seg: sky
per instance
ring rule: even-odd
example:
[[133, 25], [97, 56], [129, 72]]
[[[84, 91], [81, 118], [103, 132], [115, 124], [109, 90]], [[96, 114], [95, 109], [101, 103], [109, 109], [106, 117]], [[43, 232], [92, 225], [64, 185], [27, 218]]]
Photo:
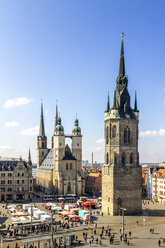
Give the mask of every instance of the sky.
[[139, 142], [140, 162], [158, 162], [165, 161], [165, 48], [165, 34], [164, 30], [165, 24], [165, 1], [143, 0], [118, 0], [114, 1], [108, 0], [19, 0], [13, 1], [7, 0], [0, 0], [0, 157], [21, 157], [27, 159], [30, 145], [33, 162], [36, 162], [36, 148], [40, 117], [40, 108], [41, 98], [43, 99], [45, 127], [49, 145], [53, 133], [56, 104], [58, 102], [59, 111], [66, 134], [70, 134], [74, 125], [74, 120], [77, 113], [83, 137], [83, 160], [91, 160], [91, 153], [94, 152], [94, 161], [104, 162], [104, 112], [106, 108], [107, 96], [109, 90], [111, 107], [113, 103], [113, 94], [119, 67], [119, 63], [121, 40], [121, 33], [124, 32], [125, 65], [128, 78], [128, 86], [131, 97], [132, 107], [134, 102], [134, 92], [137, 91], [138, 107], [140, 111], [140, 118], [139, 129], [140, 133]]

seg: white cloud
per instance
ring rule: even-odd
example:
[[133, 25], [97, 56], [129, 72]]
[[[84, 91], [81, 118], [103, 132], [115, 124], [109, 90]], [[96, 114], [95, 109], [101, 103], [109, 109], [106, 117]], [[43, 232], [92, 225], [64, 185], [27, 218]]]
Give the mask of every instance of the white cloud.
[[94, 149], [98, 151], [102, 150], [102, 147], [97, 147]]
[[7, 127], [11, 127], [20, 126], [20, 124], [18, 122], [14, 121], [10, 122], [6, 122], [5, 125]]
[[29, 99], [25, 97], [21, 97], [19, 98], [10, 99], [6, 100], [6, 101], [3, 106], [5, 108], [9, 108], [15, 106], [19, 106], [27, 104], [32, 101], [34, 100], [30, 99]]
[[95, 141], [97, 142], [95, 143], [99, 144], [104, 143], [105, 140], [103, 139], [99, 139]]
[[164, 136], [165, 136], [165, 129], [160, 129], [158, 130], [149, 130], [140, 132], [139, 136], [140, 134], [140, 138], [141, 136], [142, 138], [149, 137]]
[[11, 150], [11, 147], [9, 146], [7, 146], [3, 145], [5, 146], [0, 146], [0, 149], [5, 150]]
[[29, 136], [38, 135], [39, 133], [39, 126], [37, 126], [33, 127], [24, 129], [21, 130], [21, 134], [24, 135]]

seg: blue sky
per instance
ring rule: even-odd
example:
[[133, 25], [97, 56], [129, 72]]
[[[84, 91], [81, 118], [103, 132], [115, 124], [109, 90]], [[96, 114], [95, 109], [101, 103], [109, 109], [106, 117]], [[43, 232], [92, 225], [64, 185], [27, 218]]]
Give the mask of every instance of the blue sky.
[[34, 0], [17, 0], [13, 1], [3, 0], [0, 4], [0, 113], [0, 156], [16, 157], [23, 156], [26, 160], [30, 144], [33, 161], [36, 162], [36, 137], [40, 114], [40, 101], [42, 97], [44, 106], [46, 132], [49, 144], [53, 132], [56, 101], [57, 99], [65, 133], [71, 133], [76, 112], [80, 121], [83, 137], [83, 159], [91, 159], [91, 152], [94, 152], [94, 160], [103, 161], [104, 157], [104, 111], [106, 107], [108, 89], [110, 92], [111, 105], [119, 64], [121, 32], [125, 33], [124, 39], [126, 70], [129, 79], [128, 83], [132, 105], [134, 101], [134, 91], [137, 90], [138, 106], [140, 113], [140, 130], [139, 149], [141, 162], [158, 162], [165, 161], [164, 149], [165, 139], [165, 53], [164, 45], [165, 37], [164, 27], [165, 23], [164, 11], [165, 7], [165, 1], [161, 0], [157, 1], [135, 1], [88, 0]]

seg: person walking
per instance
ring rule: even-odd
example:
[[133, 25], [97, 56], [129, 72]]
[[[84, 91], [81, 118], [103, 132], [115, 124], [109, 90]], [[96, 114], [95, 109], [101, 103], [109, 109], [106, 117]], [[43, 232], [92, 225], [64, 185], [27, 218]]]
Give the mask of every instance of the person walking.
[[159, 240], [158, 242], [159, 248], [161, 245], [161, 240]]

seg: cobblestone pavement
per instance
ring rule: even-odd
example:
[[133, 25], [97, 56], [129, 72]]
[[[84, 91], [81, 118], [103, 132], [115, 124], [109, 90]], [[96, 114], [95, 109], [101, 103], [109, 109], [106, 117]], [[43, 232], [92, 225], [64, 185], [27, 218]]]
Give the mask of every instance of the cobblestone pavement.
[[[152, 203], [143, 205], [143, 216], [125, 216], [125, 233], [131, 232], [133, 236], [129, 239], [130, 246], [141, 247], [145, 246], [145, 248], [158, 247], [158, 241], [160, 238], [161, 243], [165, 237], [165, 206], [157, 203], [153, 204]], [[82, 225], [70, 230], [74, 232], [77, 237], [78, 235], [78, 240], [81, 240], [81, 245], [75, 242], [74, 246], [81, 247], [79, 246], [86, 247], [90, 247], [90, 238], [92, 234], [92, 230], [87, 230], [90, 227], [94, 228], [97, 222], [97, 235], [94, 235], [94, 241], [91, 247], [125, 247], [129, 246], [122, 241], [120, 241], [120, 232], [122, 217], [120, 216], [110, 217], [112, 216], [104, 216], [96, 215], [96, 210], [93, 210], [93, 215], [95, 211], [95, 221], [94, 225]], [[100, 243], [100, 239], [101, 227], [104, 225], [105, 229], [108, 224], [112, 230], [112, 234], [114, 234], [114, 244], [110, 244], [108, 236], [103, 235], [103, 239], [101, 241], [102, 245], [96, 243], [96, 239], [97, 237]], [[0, 244], [0, 248], [6, 248], [9, 243], [10, 248], [15, 248], [16, 241], [20, 247], [24, 246], [21, 240], [15, 240], [7, 238], [3, 240]], [[3, 216], [3, 221], [6, 221], [6, 225], [11, 224], [11, 214], [7, 213], [8, 210], [2, 207], [2, 203], [0, 205], [1, 216], [6, 215], [7, 217]], [[83, 237], [84, 228], [88, 234], [87, 243], [84, 242]], [[37, 203], [36, 206], [43, 210], [44, 208], [41, 203]], [[154, 234], [150, 233], [150, 228], [154, 228]], [[165, 248], [165, 243], [160, 245]], [[56, 219], [58, 220], [58, 214]]]

